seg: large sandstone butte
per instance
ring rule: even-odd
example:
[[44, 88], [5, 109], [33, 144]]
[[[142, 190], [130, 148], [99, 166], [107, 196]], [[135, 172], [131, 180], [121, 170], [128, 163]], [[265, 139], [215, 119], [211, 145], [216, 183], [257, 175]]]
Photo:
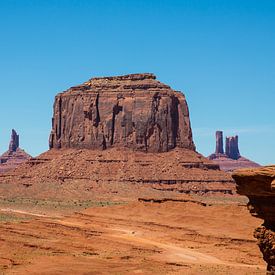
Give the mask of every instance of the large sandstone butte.
[[31, 158], [32, 157], [19, 147], [19, 136], [15, 130], [13, 129], [11, 134], [11, 138], [8, 151], [1, 155], [0, 158], [0, 173], [11, 170], [12, 169], [25, 162]]
[[263, 224], [255, 230], [254, 236], [258, 239], [258, 244], [260, 249], [263, 254], [264, 259], [267, 263], [267, 274], [275, 274], [275, 165], [256, 169], [248, 169], [240, 170], [233, 174], [233, 177], [237, 184], [237, 192], [242, 195], [246, 195], [249, 199], [249, 209], [251, 214], [264, 220]]
[[215, 153], [210, 155], [208, 158], [218, 165], [219, 165], [221, 170], [228, 172], [232, 172], [235, 170], [242, 168], [248, 168], [259, 167], [260, 165], [242, 156], [241, 155], [239, 151], [238, 138], [238, 136], [226, 137], [226, 142], [225, 147], [226, 149], [224, 154], [223, 139], [223, 132], [221, 131], [216, 131], [216, 149]]
[[[188, 108], [184, 95], [157, 81], [155, 76], [151, 74], [134, 74], [125, 76], [94, 78], [82, 85], [71, 88], [67, 91], [56, 96], [54, 107], [53, 128], [50, 137], [50, 150], [36, 158], [30, 160], [12, 173], [0, 176], [0, 193], [2, 187], [6, 195], [11, 193], [14, 188], [7, 188], [8, 184], [18, 184], [20, 189], [25, 195], [46, 196], [62, 196], [89, 197], [95, 193], [100, 196], [99, 188], [105, 186], [104, 193], [113, 192], [127, 196], [138, 186], [146, 187], [147, 194], [207, 194], [235, 194], [235, 184], [231, 176], [219, 170], [218, 166], [195, 151], [190, 123]], [[143, 190], [135, 192], [134, 196], [145, 195]], [[27, 191], [21, 186], [28, 186]], [[56, 186], [60, 187], [57, 192]]]
[[166, 152], [176, 147], [184, 148], [194, 150], [195, 148], [192, 137], [188, 107], [184, 95], [180, 92], [172, 90], [169, 86], [157, 81], [153, 74], [146, 73], [144, 74], [134, 74], [122, 76], [97, 78], [93, 78], [81, 85], [74, 87], [56, 96], [54, 105], [53, 128], [50, 137], [50, 148], [104, 149], [112, 147], [127, 147], [139, 150], [151, 152]]

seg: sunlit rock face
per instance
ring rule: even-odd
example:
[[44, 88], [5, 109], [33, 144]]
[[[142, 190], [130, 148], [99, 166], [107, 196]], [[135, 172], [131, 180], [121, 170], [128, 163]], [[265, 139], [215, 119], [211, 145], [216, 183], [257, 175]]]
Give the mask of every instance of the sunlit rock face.
[[112, 147], [125, 147], [148, 152], [166, 152], [176, 147], [195, 150], [190, 123], [188, 107], [185, 97], [182, 93], [172, 90], [169, 86], [157, 81], [155, 75], [146, 73], [111, 77], [93, 78], [81, 85], [73, 87], [62, 93], [57, 95], [55, 99], [52, 130], [49, 142], [50, 148], [105, 149]]

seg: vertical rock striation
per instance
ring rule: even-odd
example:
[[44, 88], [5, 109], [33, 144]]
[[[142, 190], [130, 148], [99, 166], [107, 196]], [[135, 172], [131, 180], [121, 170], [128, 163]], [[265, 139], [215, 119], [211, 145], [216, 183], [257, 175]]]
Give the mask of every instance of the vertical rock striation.
[[177, 147], [195, 150], [190, 123], [189, 114], [187, 103], [183, 94], [173, 90], [168, 86], [156, 80], [155, 75], [146, 73], [112, 77], [93, 78], [81, 85], [74, 87], [56, 96], [54, 107], [54, 113], [52, 123], [52, 131], [50, 137], [49, 144], [50, 148], [105, 149], [112, 147], [125, 147], [148, 152], [165, 152]]
[[216, 131], [216, 149], [215, 154], [224, 154], [223, 139], [223, 132], [221, 131]]
[[234, 136], [232, 137], [226, 137], [226, 155], [230, 158], [236, 160], [240, 158], [240, 154], [238, 144], [238, 136]]
[[15, 152], [19, 147], [19, 135], [17, 133], [14, 129], [12, 129], [11, 140], [10, 139], [9, 150], [11, 152]]

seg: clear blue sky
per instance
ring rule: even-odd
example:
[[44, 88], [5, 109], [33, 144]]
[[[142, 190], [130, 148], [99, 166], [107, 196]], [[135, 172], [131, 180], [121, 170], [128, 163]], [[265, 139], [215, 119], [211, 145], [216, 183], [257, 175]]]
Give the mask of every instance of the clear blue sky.
[[206, 155], [214, 152], [215, 142], [214, 134], [216, 129], [225, 130], [226, 134], [239, 134], [241, 154], [262, 164], [275, 163], [275, 0], [188, 0], [135, 0], [75, 0], [19, 1], [8, 0], [0, 2], [0, 32], [1, 36], [0, 51], [0, 153], [7, 149], [11, 128], [15, 128], [21, 135], [21, 147], [35, 156], [48, 148], [48, 137], [51, 125], [52, 107], [55, 94], [72, 86], [83, 82], [93, 76], [115, 75], [140, 72], [154, 72], [160, 80], [185, 93], [189, 104], [194, 137], [198, 151]]

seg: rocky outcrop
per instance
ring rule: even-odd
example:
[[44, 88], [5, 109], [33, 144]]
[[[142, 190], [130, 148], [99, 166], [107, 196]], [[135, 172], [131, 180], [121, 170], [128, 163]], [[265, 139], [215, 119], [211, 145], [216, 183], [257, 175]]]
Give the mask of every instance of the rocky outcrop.
[[9, 152], [15, 152], [19, 147], [19, 136], [14, 129], [12, 129], [11, 140], [9, 146]]
[[19, 136], [15, 130], [13, 129], [11, 134], [11, 138], [8, 151], [1, 155], [0, 158], [0, 173], [3, 172], [10, 170], [16, 167], [31, 158], [32, 157], [19, 147]]
[[[235, 194], [235, 184], [231, 176], [220, 170], [218, 166], [194, 151], [181, 148], [176, 148], [168, 152], [158, 153], [143, 152], [137, 151], [127, 148], [119, 148], [115, 147], [107, 150], [74, 149], [52, 149], [36, 158], [31, 159], [11, 173], [0, 176], [0, 183], [9, 184], [16, 184], [23, 185], [28, 187], [28, 194], [37, 191], [37, 186], [42, 185], [47, 189], [47, 194], [51, 193], [50, 186], [63, 186], [70, 189], [70, 186], [75, 186], [72, 192], [77, 196], [83, 196], [89, 189], [91, 193], [97, 189], [98, 185], [105, 186], [105, 192], [114, 188], [120, 192], [122, 188], [131, 189], [139, 186], [148, 190], [164, 194], [207, 194], [230, 195]], [[63, 196], [60, 192], [59, 196]]]
[[81, 197], [99, 184], [106, 187], [106, 192], [112, 188], [120, 189], [131, 189], [138, 186], [159, 194], [209, 194], [230, 195], [235, 194], [235, 184], [231, 176], [221, 171], [218, 166], [195, 151], [190, 123], [188, 107], [184, 95], [159, 82], [153, 74], [135, 74], [115, 77], [94, 78], [79, 86], [71, 88], [67, 91], [56, 96], [54, 107], [53, 126], [50, 138], [50, 150], [38, 157], [31, 159], [11, 173], [1, 175], [0, 183], [7, 184], [17, 184], [28, 188], [28, 194], [37, 190], [38, 186], [43, 185], [47, 190], [47, 197], [51, 191], [49, 186], [61, 186], [69, 189], [70, 194], [72, 186], [78, 186], [74, 191], [76, 195]]
[[217, 131], [216, 134], [216, 149], [215, 153], [210, 155], [208, 159], [212, 160], [215, 164], [219, 165], [221, 170], [223, 170], [227, 172], [231, 172], [238, 169], [243, 168], [248, 168], [259, 167], [260, 165], [240, 155], [238, 143], [238, 136], [228, 137], [226, 137], [226, 149], [224, 154], [223, 141], [223, 132], [221, 131]]
[[238, 140], [238, 136], [234, 136], [230, 137], [226, 137], [226, 155], [230, 158], [236, 160], [238, 160], [241, 156], [239, 151]]
[[52, 130], [49, 142], [50, 148], [105, 149], [112, 147], [125, 147], [148, 152], [165, 152], [177, 147], [195, 150], [190, 123], [188, 107], [184, 95], [180, 92], [172, 90], [169, 86], [157, 81], [153, 74], [146, 73], [112, 77], [93, 78], [81, 85], [73, 87], [55, 97], [54, 112], [52, 123]]
[[221, 131], [217, 131], [216, 134], [216, 149], [215, 154], [224, 154], [223, 141], [223, 132]]
[[264, 259], [267, 263], [268, 274], [275, 274], [275, 166], [262, 167], [264, 168], [240, 170], [233, 174], [233, 177], [237, 184], [237, 192], [242, 195], [246, 195], [249, 199], [248, 207], [251, 214], [264, 220], [264, 223], [260, 227], [256, 229], [254, 235], [258, 240], [258, 244], [260, 249], [263, 254]]

